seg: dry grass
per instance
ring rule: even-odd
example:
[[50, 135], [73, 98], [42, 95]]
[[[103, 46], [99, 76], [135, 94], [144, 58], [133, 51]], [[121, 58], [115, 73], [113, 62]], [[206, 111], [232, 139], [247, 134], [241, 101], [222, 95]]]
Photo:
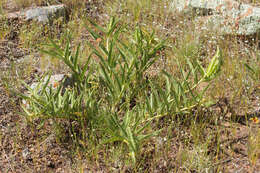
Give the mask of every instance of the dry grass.
[[[260, 172], [260, 137], [259, 124], [248, 120], [252, 117], [260, 115], [251, 113], [260, 108], [260, 60], [259, 43], [251, 40], [247, 43], [235, 36], [222, 36], [209, 30], [201, 30], [192, 18], [174, 13], [168, 8], [170, 1], [152, 0], [139, 1], [135, 0], [128, 0], [124, 1], [118, 0], [97, 1], [93, 0], [88, 2], [72, 0], [64, 1], [71, 9], [70, 21], [66, 22], [58, 20], [51, 26], [42, 27], [34, 23], [26, 24], [17, 30], [17, 35], [14, 40], [7, 36], [13, 32], [7, 22], [1, 25], [0, 31], [2, 40], [0, 46], [6, 49], [13, 48], [3, 40], [17, 44], [16, 49], [11, 51], [17, 52], [18, 47], [30, 52], [31, 56], [24, 62], [22, 57], [20, 62], [16, 59], [10, 62], [9, 55], [4, 55], [1, 61], [0, 88], [2, 109], [0, 121], [0, 129], [1, 153], [0, 164], [6, 164], [0, 171], [7, 172], [34, 171], [61, 171], [82, 172], [86, 171], [123, 172], [231, 172], [240, 171], [244, 172]], [[140, 151], [141, 158], [133, 165], [125, 144], [116, 142], [104, 145], [99, 142], [105, 137], [96, 131], [89, 132], [87, 140], [78, 142], [75, 138], [68, 136], [71, 132], [67, 122], [61, 122], [60, 128], [52, 129], [52, 121], [44, 123], [42, 128], [38, 128], [40, 118], [28, 123], [21, 115], [19, 101], [12, 91], [16, 87], [19, 91], [25, 89], [16, 83], [20, 78], [28, 83], [36, 78], [28, 72], [38, 71], [34, 74], [41, 75], [44, 70], [52, 69], [57, 72], [69, 71], [59, 60], [48, 60], [48, 56], [38, 53], [37, 48], [44, 48], [43, 44], [47, 42], [50, 36], [61, 45], [65, 43], [65, 31], [70, 30], [72, 37], [72, 45], [73, 49], [81, 42], [83, 57], [89, 56], [90, 48], [86, 42], [95, 43], [84, 26], [89, 18], [96, 21], [99, 25], [104, 26], [108, 21], [111, 15], [120, 19], [120, 24], [126, 25], [128, 29], [127, 33], [133, 32], [137, 23], [149, 34], [153, 28], [159, 40], [167, 39], [166, 43], [167, 47], [161, 53], [158, 61], [148, 70], [148, 76], [159, 83], [164, 81], [158, 77], [162, 69], [174, 76], [180, 77], [181, 73], [178, 69], [177, 59], [185, 71], [189, 66], [184, 62], [185, 57], [200, 61], [205, 68], [216, 52], [217, 45], [222, 51], [223, 57], [223, 64], [220, 75], [212, 82], [205, 98], [211, 106], [198, 107], [187, 114], [173, 115], [154, 120], [147, 131], [156, 130], [161, 130], [158, 136], [153, 137], [144, 143]], [[55, 4], [57, 1], [33, 0], [28, 1], [14, 0], [19, 9], [30, 6], [33, 2], [37, 5]], [[21, 154], [27, 147], [31, 154], [30, 159], [25, 159]], [[245, 64], [249, 65], [253, 70], [248, 69]], [[0, 1], [0, 13], [3, 6]], [[204, 82], [198, 88], [204, 88]], [[57, 136], [53, 137], [54, 129]], [[1, 67], [7, 64], [7, 68]], [[84, 58], [79, 61], [85, 62]]]

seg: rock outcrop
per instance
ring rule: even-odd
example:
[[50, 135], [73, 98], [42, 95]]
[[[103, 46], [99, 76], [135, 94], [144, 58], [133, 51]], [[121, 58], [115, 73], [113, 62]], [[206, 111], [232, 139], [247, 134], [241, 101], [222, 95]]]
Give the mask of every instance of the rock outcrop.
[[23, 20], [28, 21], [32, 20], [36, 21], [40, 23], [47, 23], [53, 20], [53, 19], [66, 16], [66, 9], [65, 5], [61, 4], [62, 5], [56, 5], [41, 7], [31, 8], [26, 10], [10, 13], [6, 16], [9, 18], [19, 18]]
[[240, 3], [236, 1], [232, 0], [173, 0], [172, 7], [177, 11], [182, 12], [187, 15], [188, 13], [200, 16], [208, 16], [207, 18], [203, 18], [204, 24], [208, 25], [214, 25], [213, 29], [219, 30], [224, 34], [247, 35], [251, 35], [260, 33], [260, 8], [251, 6], [251, 5]]
[[65, 6], [63, 5], [52, 5], [54, 6], [43, 7], [39, 7], [31, 9], [28, 10], [24, 12], [25, 20], [35, 20], [39, 22], [45, 23], [49, 21], [54, 18], [59, 18], [57, 17], [65, 16]]

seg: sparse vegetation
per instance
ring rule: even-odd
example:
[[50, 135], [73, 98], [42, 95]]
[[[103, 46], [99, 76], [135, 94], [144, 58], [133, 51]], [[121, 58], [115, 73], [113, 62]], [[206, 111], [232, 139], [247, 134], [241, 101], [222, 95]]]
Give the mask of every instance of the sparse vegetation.
[[[16, 33], [15, 39], [19, 41], [19, 47], [29, 52], [31, 57], [22, 62], [12, 59], [12, 65], [0, 71], [0, 92], [8, 101], [6, 112], [11, 112], [18, 117], [11, 133], [18, 133], [7, 139], [0, 133], [1, 151], [5, 151], [8, 143], [6, 140], [11, 140], [13, 149], [25, 165], [11, 165], [3, 170], [13, 172], [17, 169], [32, 171], [37, 168], [47, 171], [69, 170], [73, 172], [95, 171], [100, 170], [107, 172], [230, 172], [235, 171], [234, 165], [253, 172], [259, 170], [260, 145], [259, 112], [254, 111], [260, 109], [260, 56], [258, 40], [251, 40], [249, 44], [234, 36], [223, 36], [208, 30], [199, 30], [192, 17], [177, 13], [169, 9], [171, 1], [132, 0], [82, 1], [71, 0], [64, 2], [70, 9], [69, 21], [58, 18], [50, 25], [39, 25], [33, 22], [23, 24]], [[54, 136], [55, 146], [70, 152], [59, 157], [72, 158], [72, 165], [68, 167], [57, 166], [56, 160], [40, 161], [36, 150], [43, 151], [46, 142]], [[45, 5], [63, 3], [62, 1], [28, 1], [14, 0], [18, 8], [28, 7], [33, 2], [37, 5]], [[1, 24], [0, 40], [11, 39], [10, 35], [13, 31], [3, 17]], [[63, 81], [54, 86], [48, 85], [51, 75], [60, 72], [67, 74]], [[25, 147], [31, 152], [31, 158], [26, 158]], [[32, 89], [30, 85], [33, 81], [38, 81], [38, 85]], [[4, 5], [0, 3], [0, 14], [5, 10]], [[33, 75], [29, 74], [34, 68], [39, 70]], [[28, 137], [30, 141], [24, 142]], [[36, 54], [38, 59], [33, 59]], [[5, 162], [0, 159], [0, 164]], [[241, 160], [246, 161], [246, 165]]]

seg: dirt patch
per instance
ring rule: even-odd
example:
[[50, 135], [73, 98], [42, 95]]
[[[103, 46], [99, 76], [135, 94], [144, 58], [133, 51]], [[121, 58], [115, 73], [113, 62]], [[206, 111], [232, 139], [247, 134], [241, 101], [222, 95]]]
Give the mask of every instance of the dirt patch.
[[[36, 125], [41, 123], [36, 121], [34, 124], [28, 124], [23, 115], [20, 105], [21, 100], [12, 92], [8, 88], [5, 81], [1, 80], [0, 85], [0, 172], [77, 172], [73, 165], [79, 158], [71, 158], [72, 156], [70, 149], [56, 139], [50, 124], [46, 123], [43, 129], [38, 129]], [[212, 139], [211, 145], [207, 155], [213, 154], [217, 156], [214, 166], [214, 171], [233, 172], [259, 172], [260, 168], [260, 158], [254, 158], [254, 155], [248, 155], [258, 153], [258, 150], [250, 148], [250, 142], [255, 142], [250, 137], [257, 135], [260, 127], [252, 123], [248, 124], [247, 110], [241, 113], [240, 109], [234, 110], [226, 100], [216, 104], [213, 111], [224, 118], [219, 120], [218, 124], [220, 131], [218, 135], [215, 125], [210, 126], [202, 132], [206, 137], [211, 131], [219, 140]], [[181, 164], [179, 160], [185, 140], [189, 134], [189, 129], [186, 129], [186, 133], [182, 135], [183, 129], [174, 129], [171, 132], [165, 131], [158, 140], [154, 140], [151, 145], [146, 144], [143, 158], [143, 171], [152, 172], [165, 172], [175, 170], [185, 172], [185, 168], [180, 168]], [[13, 19], [8, 22], [8, 26], [11, 28], [9, 33], [5, 39], [0, 42], [0, 61], [1, 79], [10, 80], [14, 80], [13, 85], [15, 85], [14, 76], [20, 71], [17, 69], [10, 74], [12, 63], [18, 63], [27, 55], [29, 55], [29, 51], [21, 47], [18, 36], [21, 25], [17, 19]], [[81, 160], [83, 170], [97, 172], [109, 172], [111, 164], [105, 165], [102, 154], [98, 153], [100, 159], [92, 162]], [[18, 10], [11, 0], [5, 6], [5, 10], [9, 12], [14, 12]], [[114, 171], [135, 172], [127, 166], [121, 168], [113, 163]], [[251, 99], [254, 104], [251, 108], [258, 108], [257, 92], [253, 94]], [[36, 67], [34, 67], [32, 76], [27, 76], [26, 81], [31, 81], [38, 72]], [[168, 132], [174, 137], [169, 141], [165, 142], [164, 137]], [[231, 114], [237, 115], [238, 119], [232, 120]], [[219, 152], [215, 150], [217, 142], [220, 146]], [[260, 116], [257, 112], [252, 111], [253, 116]], [[93, 13], [92, 15], [97, 18], [99, 14]], [[165, 150], [166, 143], [169, 147]]]

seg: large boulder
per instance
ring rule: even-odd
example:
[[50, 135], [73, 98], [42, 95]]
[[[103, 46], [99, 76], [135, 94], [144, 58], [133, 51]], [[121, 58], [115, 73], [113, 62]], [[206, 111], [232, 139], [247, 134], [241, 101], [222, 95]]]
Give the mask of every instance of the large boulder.
[[204, 24], [214, 25], [214, 29], [219, 29], [222, 33], [226, 34], [245, 35], [249, 35], [258, 34], [260, 30], [260, 8], [251, 6], [251, 5], [240, 3], [236, 1], [230, 0], [173, 0], [172, 6], [176, 11], [193, 14], [199, 16], [203, 15], [204, 16], [208, 16], [206, 21], [204, 19]]

